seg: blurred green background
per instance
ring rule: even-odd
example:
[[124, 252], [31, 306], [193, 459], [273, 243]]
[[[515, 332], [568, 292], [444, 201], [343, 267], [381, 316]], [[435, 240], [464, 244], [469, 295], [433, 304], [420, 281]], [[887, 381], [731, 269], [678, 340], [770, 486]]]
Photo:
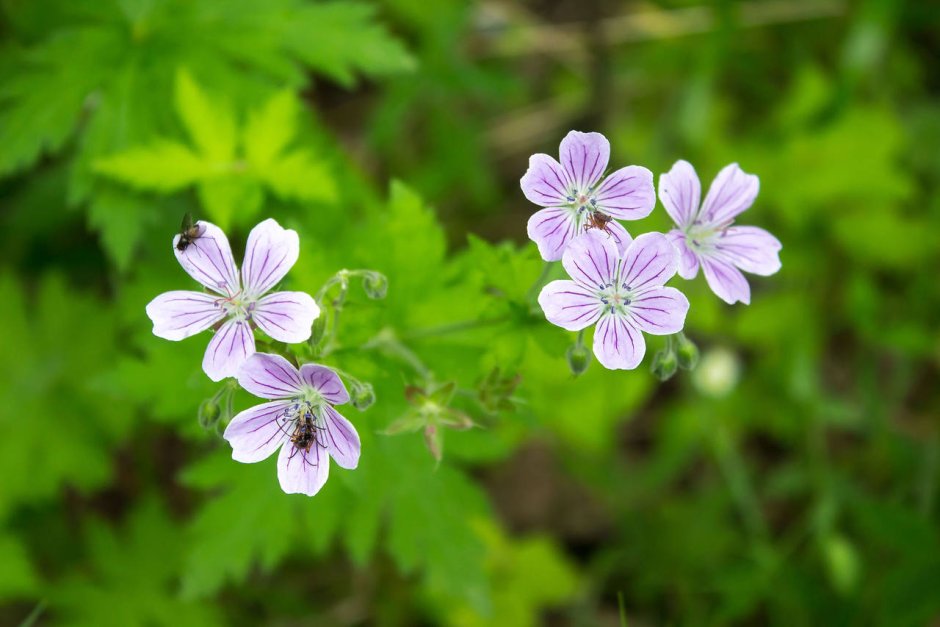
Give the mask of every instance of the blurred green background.
[[[0, 624], [125, 626], [298, 625], [611, 626], [722, 625], [940, 625], [940, 286], [940, 10], [930, 2], [795, 0], [688, 2], [387, 0], [379, 2], [276, 0], [1, 0], [0, 16]], [[704, 353], [698, 369], [659, 385], [646, 369], [570, 376], [563, 354], [573, 338], [534, 313], [532, 286], [543, 266], [524, 229], [533, 208], [517, 188], [531, 152], [553, 153], [569, 129], [602, 131], [612, 140], [612, 165], [643, 164], [659, 175], [680, 157], [695, 163], [704, 184], [731, 160], [761, 177], [761, 194], [742, 222], [766, 227], [783, 242], [781, 273], [752, 280], [753, 306], [725, 306], [698, 280], [674, 283], [691, 297], [687, 331]], [[281, 493], [273, 464], [238, 465], [216, 430], [200, 427], [196, 408], [217, 389], [199, 370], [207, 335], [172, 344], [152, 336], [143, 306], [163, 290], [196, 288], [171, 255], [170, 242], [185, 211], [225, 226], [239, 259], [250, 226], [269, 216], [301, 233], [301, 258], [284, 285], [313, 293], [339, 268], [373, 268], [389, 276], [389, 298], [372, 302], [353, 286], [330, 363], [373, 383], [379, 401], [365, 412], [344, 408], [362, 435], [363, 457], [358, 471], [334, 470], [325, 490], [311, 499]], [[404, 388], [426, 377], [459, 387], [452, 404], [483, 428], [445, 434], [443, 462], [437, 467], [419, 434], [382, 435], [409, 407]], [[632, 233], [670, 226], [661, 207]]]

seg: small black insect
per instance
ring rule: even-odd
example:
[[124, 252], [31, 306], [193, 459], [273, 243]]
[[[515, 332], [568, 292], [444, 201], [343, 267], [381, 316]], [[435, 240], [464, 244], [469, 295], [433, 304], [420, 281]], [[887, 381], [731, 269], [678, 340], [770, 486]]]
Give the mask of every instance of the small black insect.
[[314, 422], [312, 413], [308, 412], [297, 422], [295, 430], [291, 437], [291, 441], [297, 449], [308, 451], [313, 444], [319, 444], [317, 440], [317, 432], [319, 428]]
[[181, 252], [186, 250], [192, 243], [202, 235], [204, 229], [199, 224], [197, 220], [194, 224], [191, 213], [187, 212], [182, 219], [181, 228], [176, 246], [177, 250]]

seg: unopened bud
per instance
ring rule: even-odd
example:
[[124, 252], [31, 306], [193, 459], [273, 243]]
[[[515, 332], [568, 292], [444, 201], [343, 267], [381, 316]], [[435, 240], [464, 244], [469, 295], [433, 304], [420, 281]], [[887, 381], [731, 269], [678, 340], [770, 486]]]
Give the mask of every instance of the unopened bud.
[[657, 352], [654, 357], [651, 366], [652, 373], [661, 381], [665, 381], [671, 378], [677, 370], [678, 362], [676, 355], [670, 348], [666, 348]]
[[685, 335], [680, 333], [677, 337], [676, 344], [676, 353], [679, 367], [685, 370], [693, 370], [697, 365], [699, 358], [699, 351], [695, 343], [688, 339]]
[[442, 448], [443, 448], [442, 435], [440, 431], [435, 424], [431, 423], [426, 426], [424, 432], [425, 441], [428, 448], [434, 458], [437, 462], [441, 461], [443, 453]]
[[373, 271], [369, 271], [364, 276], [362, 282], [363, 289], [368, 297], [372, 299], [382, 299], [386, 296], [388, 288], [388, 281], [384, 274]]
[[566, 355], [569, 367], [574, 376], [578, 376], [585, 372], [591, 360], [591, 355], [587, 347], [580, 342], [572, 345], [568, 348]]
[[309, 343], [312, 347], [316, 347], [320, 345], [326, 336], [328, 326], [327, 321], [327, 315], [321, 310], [320, 315], [313, 321]]
[[206, 399], [199, 405], [198, 416], [198, 420], [201, 427], [207, 430], [214, 428], [221, 416], [221, 409], [218, 403], [215, 399]]
[[372, 384], [365, 382], [356, 382], [351, 387], [351, 404], [360, 411], [363, 411], [370, 407], [375, 401], [375, 394]]

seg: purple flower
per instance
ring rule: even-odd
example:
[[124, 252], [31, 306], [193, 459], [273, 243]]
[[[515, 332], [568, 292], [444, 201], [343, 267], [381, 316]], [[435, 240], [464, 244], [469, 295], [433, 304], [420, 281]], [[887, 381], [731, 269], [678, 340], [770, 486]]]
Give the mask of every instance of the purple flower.
[[567, 245], [577, 236], [592, 227], [605, 229], [623, 247], [631, 240], [627, 232], [617, 221], [605, 221], [610, 218], [633, 220], [644, 218], [650, 214], [655, 204], [655, 193], [652, 174], [648, 169], [638, 166], [630, 166], [619, 169], [602, 179], [608, 164], [610, 152], [609, 141], [601, 134], [570, 131], [560, 144], [560, 163], [546, 154], [531, 155], [528, 169], [520, 181], [522, 189], [527, 199], [544, 208], [533, 215], [528, 222], [528, 235], [537, 245], [541, 255], [547, 262], [560, 260]]
[[748, 305], [750, 301], [750, 287], [740, 270], [764, 276], [777, 272], [781, 266], [778, 254], [782, 246], [776, 238], [762, 228], [732, 225], [736, 216], [749, 208], [758, 194], [759, 180], [757, 176], [744, 173], [737, 164], [731, 164], [722, 169], [713, 182], [703, 204], [699, 206], [701, 189], [699, 180], [693, 167], [688, 162], [681, 160], [674, 164], [669, 173], [661, 175], [659, 183], [659, 196], [667, 212], [679, 228], [673, 230], [667, 235], [679, 252], [678, 274], [686, 280], [696, 277], [700, 264], [711, 290], [729, 305], [739, 301]]
[[222, 435], [233, 446], [232, 458], [239, 462], [252, 463], [266, 459], [280, 447], [277, 465], [279, 483], [286, 494], [298, 493], [314, 496], [328, 479], [329, 456], [342, 468], [353, 469], [357, 467], [360, 454], [360, 439], [354, 426], [332, 407], [349, 401], [347, 390], [336, 373], [328, 367], [306, 363], [298, 370], [280, 355], [257, 353], [246, 360], [238, 372], [238, 382], [246, 390], [259, 397], [272, 400], [241, 412], [233, 418]]
[[641, 362], [645, 352], [645, 341], [640, 331], [656, 335], [674, 334], [682, 330], [689, 305], [687, 298], [675, 288], [662, 286], [676, 273], [676, 252], [665, 236], [659, 233], [646, 233], [629, 243], [621, 256], [613, 239], [597, 231], [590, 231], [575, 239], [564, 252], [562, 264], [573, 280], [556, 280], [543, 287], [538, 299], [547, 319], [554, 324], [571, 331], [579, 331], [595, 323], [593, 350], [599, 362], [608, 369], [633, 369]]
[[147, 305], [146, 311], [153, 323], [153, 333], [161, 338], [178, 341], [220, 324], [209, 344], [203, 360], [203, 370], [214, 382], [236, 375], [241, 364], [255, 351], [253, 328], [259, 328], [276, 340], [291, 343], [303, 342], [310, 337], [312, 324], [319, 314], [319, 307], [311, 296], [302, 292], [277, 292], [265, 295], [293, 266], [299, 256], [299, 238], [295, 231], [282, 228], [274, 219], [268, 219], [255, 226], [249, 234], [243, 267], [239, 275], [226, 236], [216, 225], [200, 221], [195, 224], [198, 234], [188, 245], [179, 245], [180, 235], [174, 237], [173, 248], [179, 262], [188, 273], [212, 292], [174, 291], [161, 294]]

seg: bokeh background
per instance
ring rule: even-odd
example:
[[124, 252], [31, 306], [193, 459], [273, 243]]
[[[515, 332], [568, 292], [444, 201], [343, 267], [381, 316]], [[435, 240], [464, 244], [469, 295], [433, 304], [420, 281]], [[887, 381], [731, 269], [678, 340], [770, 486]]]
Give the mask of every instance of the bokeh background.
[[[0, 12], [0, 625], [184, 626], [245, 625], [665, 626], [670, 625], [940, 625], [940, 286], [940, 12], [934, 3], [887, 0], [611, 1], [303, 0], [2, 0]], [[731, 160], [761, 177], [761, 194], [743, 222], [768, 228], [783, 242], [781, 273], [752, 280], [753, 305], [725, 306], [698, 280], [678, 284], [693, 302], [686, 329], [703, 353], [700, 366], [661, 384], [647, 370], [570, 374], [564, 355], [573, 338], [540, 318], [531, 289], [543, 266], [524, 229], [532, 210], [517, 187], [531, 152], [549, 152], [569, 129], [602, 131], [612, 140], [612, 165], [643, 164], [659, 174], [680, 157], [695, 163], [704, 184]], [[358, 471], [334, 470], [325, 490], [312, 499], [280, 493], [273, 463], [238, 465], [217, 430], [197, 421], [198, 406], [218, 389], [199, 370], [207, 335], [174, 344], [152, 337], [143, 306], [160, 291], [195, 287], [170, 254], [170, 241], [185, 211], [225, 226], [238, 257], [250, 226], [269, 216], [301, 232], [301, 258], [285, 285], [312, 293], [339, 268], [372, 268], [389, 276], [388, 298], [374, 302], [352, 285], [333, 353], [326, 360], [374, 384], [378, 400], [368, 411], [345, 410], [363, 436], [363, 459]], [[444, 433], [444, 460], [437, 466], [420, 433], [387, 436], [382, 431], [412, 410], [404, 390], [429, 380], [456, 385], [452, 408], [473, 417], [481, 428]], [[660, 207], [632, 232], [669, 227]]]

